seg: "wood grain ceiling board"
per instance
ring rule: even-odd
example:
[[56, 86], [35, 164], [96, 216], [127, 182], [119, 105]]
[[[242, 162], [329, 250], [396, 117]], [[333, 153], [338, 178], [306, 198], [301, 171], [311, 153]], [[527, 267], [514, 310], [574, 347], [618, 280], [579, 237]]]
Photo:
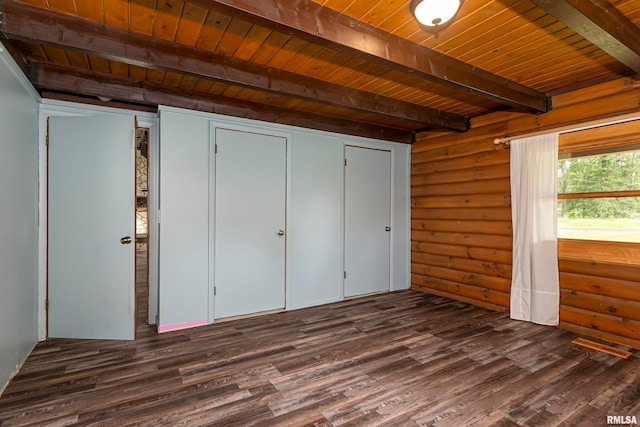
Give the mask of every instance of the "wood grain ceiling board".
[[[368, 91], [387, 96], [393, 96], [408, 102], [412, 102], [463, 114], [476, 114], [484, 109], [495, 107], [495, 104], [470, 95], [461, 102], [458, 93], [435, 85], [430, 82], [384, 68], [357, 58], [353, 59], [344, 54], [304, 42], [305, 49], [299, 50], [295, 56], [291, 53], [283, 57], [281, 53], [276, 53], [274, 58], [264, 63], [273, 68], [282, 68], [312, 77], [320, 77], [328, 82]], [[439, 96], [434, 91], [440, 91]]]
[[312, 2], [284, 2], [280, 0], [264, 0], [258, 3], [247, 0], [189, 0], [199, 4], [209, 5], [256, 24], [279, 28], [300, 38], [347, 53], [355, 57], [361, 57], [390, 68], [404, 71], [452, 88], [457, 91], [472, 93], [521, 110], [542, 112], [548, 109], [546, 95], [512, 82], [505, 82], [502, 78], [451, 58], [445, 57], [432, 50], [387, 33], [365, 23], [360, 23], [339, 12]]
[[[75, 1], [76, 10], [78, 16], [82, 16], [88, 19], [94, 20], [100, 22], [104, 22], [104, 12], [102, 4], [102, 0], [84, 0], [80, 1]], [[140, 19], [144, 18], [143, 14]]]
[[[625, 67], [553, 18], [527, 0], [466, 0], [452, 25], [435, 35], [420, 30], [408, 11], [408, 2], [379, 1], [366, 6], [366, 2], [338, 0], [313, 0], [318, 3], [360, 20], [371, 23], [384, 30], [408, 39], [485, 70], [543, 92], [554, 91], [591, 81], [596, 81], [611, 75], [625, 75]], [[617, 5], [623, 13], [630, 14], [639, 10], [638, 0], [630, 0]], [[387, 19], [376, 19], [376, 8], [387, 13]], [[640, 19], [640, 13], [636, 13], [636, 20]], [[394, 3], [395, 7], [389, 7], [389, 2]], [[568, 68], [563, 64], [572, 64]]]
[[[337, 52], [312, 44], [298, 38], [285, 35], [274, 37], [274, 32], [218, 13], [212, 22], [209, 16], [217, 12], [180, 1], [157, 2], [151, 31], [148, 24], [151, 13], [146, 11], [147, 19], [129, 20], [130, 15], [146, 14], [138, 2], [133, 2], [128, 8], [137, 8], [134, 14], [124, 6], [126, 2], [119, 0], [104, 0], [104, 22], [109, 22], [114, 26], [142, 34], [149, 34], [167, 40], [200, 47], [207, 41], [213, 52], [236, 57], [240, 59], [255, 58], [258, 53], [272, 51], [266, 64], [271, 67], [321, 78], [328, 82], [370, 91], [377, 94], [401, 94], [401, 99], [434, 108], [452, 109], [463, 114], [478, 114], [485, 108], [490, 108], [496, 105], [473, 96], [465, 96], [471, 103], [483, 107], [468, 109], [467, 102], [456, 102], [457, 92], [437, 87], [432, 83], [426, 87], [423, 80], [401, 73], [393, 73], [394, 81], [384, 77], [390, 72], [383, 67], [358, 59], [334, 60], [342, 55]], [[81, 9], [74, 10], [67, 3], [51, 4], [52, 9], [90, 19], [90, 16], [83, 16]], [[112, 68], [119, 75], [126, 75], [118, 64]], [[308, 75], [301, 71], [309, 62], [315, 62], [314, 67], [306, 68]], [[95, 19], [97, 7], [88, 8]], [[268, 43], [275, 39], [283, 42], [273, 46]], [[431, 92], [436, 88], [440, 91], [437, 95]], [[147, 1], [149, 9], [153, 3]]]
[[[174, 2], [171, 7], [164, 6], [156, 12], [157, 19], [154, 28], [158, 28], [160, 20], [165, 31], [153, 30], [154, 34], [168, 40], [175, 31], [174, 41], [190, 46], [206, 47], [211, 51], [245, 60], [250, 60], [275, 68], [323, 79], [328, 82], [342, 85], [386, 96], [392, 95], [408, 102], [413, 102], [434, 108], [451, 109], [462, 114], [478, 114], [484, 109], [495, 105], [470, 95], [471, 102], [484, 107], [470, 108], [468, 102], [454, 102], [455, 94], [450, 91], [448, 96], [440, 97], [430, 92], [434, 86], [418, 89], [424, 83], [418, 79], [395, 72], [395, 80], [389, 80], [383, 76], [390, 71], [381, 66], [364, 62], [359, 64], [345, 56], [341, 59], [339, 53], [305, 41], [255, 25], [250, 25], [237, 19], [187, 3]], [[130, 30], [144, 34], [149, 32], [134, 26], [132, 21]], [[270, 59], [261, 61], [259, 55]]]
[[640, 6], [637, 0], [615, 0], [611, 3], [633, 22], [638, 26], [640, 23]]
[[[595, 80], [611, 74], [612, 70], [616, 73], [623, 73], [625, 68], [603, 52], [592, 49], [593, 46], [573, 31], [527, 1], [521, 1], [498, 10], [499, 5], [494, 4], [494, 13], [483, 22], [472, 28], [452, 36], [450, 40], [437, 46], [449, 55], [509, 79], [541, 91], [551, 91], [574, 85], [580, 82]], [[554, 84], [542, 84], [549, 76], [553, 76]], [[562, 68], [565, 63], [572, 64], [572, 69]], [[467, 1], [463, 7], [467, 7]], [[464, 41], [460, 42], [462, 36]]]

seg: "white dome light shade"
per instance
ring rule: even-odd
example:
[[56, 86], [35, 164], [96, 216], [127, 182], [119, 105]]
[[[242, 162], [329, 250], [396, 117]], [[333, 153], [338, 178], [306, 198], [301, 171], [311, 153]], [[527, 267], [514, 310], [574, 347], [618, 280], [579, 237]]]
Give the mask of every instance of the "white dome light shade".
[[422, 25], [433, 27], [445, 24], [448, 21], [453, 18], [461, 5], [462, 0], [413, 0], [410, 6], [411, 12]]

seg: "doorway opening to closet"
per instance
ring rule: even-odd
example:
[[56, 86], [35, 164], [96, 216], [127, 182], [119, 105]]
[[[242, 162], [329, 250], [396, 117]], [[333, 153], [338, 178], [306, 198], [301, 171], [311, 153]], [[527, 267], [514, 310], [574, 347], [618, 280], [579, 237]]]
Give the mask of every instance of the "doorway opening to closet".
[[149, 129], [137, 127], [136, 132], [135, 173], [135, 192], [136, 196], [135, 215], [135, 287], [136, 309], [136, 339], [156, 334], [155, 328], [150, 325], [149, 310]]

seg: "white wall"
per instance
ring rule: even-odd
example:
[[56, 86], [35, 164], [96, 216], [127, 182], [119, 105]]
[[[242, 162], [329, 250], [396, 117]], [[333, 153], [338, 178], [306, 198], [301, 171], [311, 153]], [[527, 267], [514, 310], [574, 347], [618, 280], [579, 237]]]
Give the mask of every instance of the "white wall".
[[393, 190], [393, 195], [394, 203], [392, 219], [392, 245], [391, 249], [393, 256], [391, 275], [391, 290], [397, 290], [408, 289], [410, 285], [410, 254], [411, 250], [410, 215], [410, 155], [411, 151], [409, 145], [405, 145], [397, 148], [393, 151], [393, 159], [394, 163], [392, 167]]
[[341, 135], [293, 127], [166, 107], [160, 107], [160, 114], [160, 318], [159, 327], [163, 331], [198, 325], [213, 321], [212, 265], [212, 244], [206, 238], [213, 227], [211, 220], [215, 162], [212, 156], [212, 127], [225, 126], [262, 132], [288, 135], [287, 172], [287, 205], [286, 309], [293, 309], [337, 301], [343, 299], [343, 224], [344, 144], [392, 150], [392, 173], [393, 189], [391, 283], [390, 290], [408, 289], [409, 285], [410, 252], [409, 209], [409, 163], [410, 149], [408, 145]]
[[200, 117], [180, 113], [160, 111], [160, 198], [159, 202], [160, 216], [159, 273], [159, 330], [161, 331], [208, 323], [209, 243], [209, 209], [210, 151], [209, 121]]
[[15, 65], [0, 45], [0, 391], [4, 389], [9, 380], [26, 358], [37, 341], [37, 321], [38, 245], [37, 222], [38, 188], [38, 101], [34, 92], [28, 90], [18, 77]]
[[289, 206], [287, 248], [288, 271], [286, 287], [287, 309], [293, 309], [341, 300], [342, 294], [342, 202], [343, 144], [339, 137], [298, 131], [293, 136], [289, 151], [289, 187], [288, 198]]

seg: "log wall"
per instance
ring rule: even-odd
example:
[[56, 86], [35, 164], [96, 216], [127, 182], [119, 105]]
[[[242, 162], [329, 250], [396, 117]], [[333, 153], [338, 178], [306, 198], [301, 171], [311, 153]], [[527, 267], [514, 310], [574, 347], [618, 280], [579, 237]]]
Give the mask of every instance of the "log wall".
[[[620, 79], [554, 97], [552, 111], [542, 115], [531, 115], [509, 112], [497, 113], [473, 119], [471, 130], [463, 134], [426, 132], [418, 135], [412, 149], [411, 191], [412, 265], [412, 288], [444, 296], [500, 311], [508, 311], [511, 276], [512, 236], [508, 145], [494, 145], [495, 138], [601, 122], [640, 113], [640, 82], [630, 79]], [[637, 245], [625, 245], [626, 261], [622, 262], [614, 249], [622, 245], [598, 244], [594, 242], [560, 241], [559, 246], [560, 280], [561, 294], [560, 327], [584, 334], [640, 348], [640, 258]]]

